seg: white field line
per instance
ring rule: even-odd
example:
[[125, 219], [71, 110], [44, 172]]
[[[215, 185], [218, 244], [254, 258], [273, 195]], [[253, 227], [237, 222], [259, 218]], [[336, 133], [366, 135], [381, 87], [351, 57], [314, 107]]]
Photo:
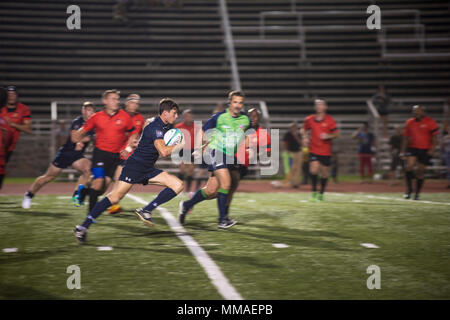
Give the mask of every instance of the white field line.
[[[393, 201], [391, 200], [407, 202], [412, 204], [417, 203], [432, 204], [441, 205], [445, 205], [450, 206], [450, 203], [442, 202], [425, 201], [421, 200], [409, 200], [405, 199], [388, 197], [371, 195], [359, 194], [358, 195], [358, 196], [362, 196], [370, 199], [374, 199], [387, 200]], [[339, 196], [345, 196], [349, 194], [339, 193], [330, 193], [328, 194]], [[354, 195], [356, 194], [351, 194]]]
[[[243, 300], [243, 298], [236, 290], [222, 272], [218, 266], [195, 240], [189, 235], [187, 233], [183, 226], [179, 224], [178, 220], [166, 209], [160, 207], [156, 208], [160, 211], [162, 216], [181, 241], [183, 242], [198, 262], [203, 268], [215, 287], [224, 299], [229, 300]], [[127, 197], [141, 204], [146, 205], [148, 204], [148, 202], [139, 197], [131, 194], [127, 194]]]

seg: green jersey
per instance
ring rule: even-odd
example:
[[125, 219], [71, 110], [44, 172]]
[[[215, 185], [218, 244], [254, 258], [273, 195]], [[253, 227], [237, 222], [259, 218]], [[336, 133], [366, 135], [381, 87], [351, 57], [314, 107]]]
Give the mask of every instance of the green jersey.
[[204, 124], [202, 128], [204, 132], [210, 131], [210, 140], [209, 147], [212, 149], [219, 150], [228, 155], [233, 155], [235, 154], [240, 143], [245, 138], [245, 131], [250, 127], [250, 121], [248, 115], [242, 112], [237, 117], [233, 117], [227, 108], [226, 110], [215, 114]]

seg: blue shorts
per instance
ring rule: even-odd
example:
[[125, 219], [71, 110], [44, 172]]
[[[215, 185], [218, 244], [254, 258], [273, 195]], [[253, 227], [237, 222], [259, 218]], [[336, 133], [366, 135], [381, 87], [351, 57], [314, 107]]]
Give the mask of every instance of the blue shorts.
[[232, 157], [228, 156], [221, 151], [219, 150], [212, 149], [209, 155], [210, 159], [209, 160], [210, 164], [207, 164], [208, 171], [212, 172], [217, 170], [226, 168], [231, 170], [232, 169], [238, 169], [240, 165], [237, 162], [236, 158], [233, 155]]
[[126, 182], [130, 184], [138, 184], [147, 185], [149, 180], [155, 177], [164, 171], [153, 167], [149, 169], [145, 170], [138, 169], [132, 166], [127, 166], [125, 161], [125, 165], [122, 170], [119, 180]]
[[80, 159], [84, 158], [83, 154], [78, 151], [74, 151], [74, 150], [69, 151], [59, 150], [52, 162], [54, 166], [59, 168], [64, 169], [70, 166], [76, 161]]

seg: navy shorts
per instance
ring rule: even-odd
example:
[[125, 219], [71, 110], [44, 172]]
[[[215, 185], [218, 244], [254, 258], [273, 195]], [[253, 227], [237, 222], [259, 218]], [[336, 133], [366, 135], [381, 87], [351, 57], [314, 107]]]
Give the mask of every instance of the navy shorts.
[[127, 165], [126, 161], [120, 176], [118, 180], [133, 184], [138, 184], [147, 185], [149, 180], [155, 177], [164, 171], [163, 170], [155, 168], [146, 169], [146, 170], [139, 169], [133, 166]]
[[213, 172], [217, 170], [226, 168], [229, 169], [238, 168], [239, 164], [238, 165], [235, 156], [231, 157], [230, 157], [225, 154], [219, 150], [212, 149], [209, 156], [210, 156], [209, 160], [210, 164], [207, 164], [208, 171]]
[[430, 157], [428, 154], [428, 149], [408, 148], [406, 154], [407, 157], [416, 157], [418, 162], [425, 165], [431, 165]]
[[331, 156], [327, 156], [319, 155], [312, 153], [310, 153], [309, 156], [309, 160], [310, 162], [315, 161], [319, 161], [319, 163], [325, 166], [330, 166], [331, 162]]
[[70, 166], [76, 161], [80, 159], [84, 158], [83, 154], [78, 151], [69, 151], [59, 150], [52, 162], [54, 166], [59, 168], [64, 169]]

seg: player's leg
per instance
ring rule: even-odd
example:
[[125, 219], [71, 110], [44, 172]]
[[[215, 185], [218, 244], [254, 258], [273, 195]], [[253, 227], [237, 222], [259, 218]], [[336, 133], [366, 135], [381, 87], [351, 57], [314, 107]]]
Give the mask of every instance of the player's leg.
[[34, 196], [43, 186], [52, 181], [61, 173], [62, 169], [57, 167], [52, 164], [51, 163], [45, 174], [36, 178], [28, 190], [25, 194], [22, 204], [23, 209], [29, 209], [31, 205], [31, 200]]
[[87, 186], [90, 179], [91, 173], [91, 163], [89, 159], [83, 157], [83, 158], [79, 159], [72, 163], [72, 167], [80, 172], [81, 174], [77, 182], [72, 198], [73, 203], [77, 206], [83, 205], [84, 198], [80, 195], [85, 194], [85, 190]]
[[206, 184], [203, 188], [198, 190], [190, 200], [186, 201], [180, 201], [179, 206], [178, 218], [180, 223], [183, 224], [185, 220], [186, 214], [197, 204], [205, 200], [210, 200], [216, 198], [218, 191], [219, 187], [219, 183], [217, 179], [213, 174], [213, 172], [211, 172]]
[[328, 180], [329, 174], [329, 163], [322, 163], [320, 164], [321, 182], [320, 192], [318, 197], [319, 201], [322, 201], [323, 199], [323, 195], [325, 191]]
[[319, 170], [319, 161], [317, 160], [311, 160], [310, 163], [310, 173], [312, 188], [313, 193], [312, 200], [312, 201], [316, 201], [317, 199], [317, 182]]
[[422, 161], [418, 161], [416, 175], [416, 188], [414, 200], [419, 200], [419, 196], [424, 182], [425, 171], [426, 165], [427, 164], [423, 163], [428, 161], [420, 162]]
[[87, 230], [105, 210], [113, 204], [118, 203], [129, 191], [133, 185], [123, 181], [117, 181], [113, 189], [110, 194], [103, 198], [100, 202], [96, 203], [92, 210], [91, 209], [86, 218], [82, 224], [76, 226], [74, 230], [74, 234], [77, 239], [79, 243], [85, 243], [86, 241]]
[[406, 160], [405, 176], [407, 189], [404, 196], [405, 199], [410, 199], [412, 191], [412, 182], [414, 175], [413, 171], [417, 161], [417, 157], [415, 156], [408, 156]]
[[192, 163], [186, 163], [185, 166], [185, 180], [186, 186], [185, 184], [185, 189], [187, 193], [190, 193], [191, 187], [193, 180], [195, 165]]
[[231, 181], [230, 188], [226, 203], [226, 218], [229, 219], [229, 208], [230, 208], [234, 193], [235, 193], [238, 187], [241, 178], [241, 174], [239, 168], [234, 168], [228, 172], [230, 172]]
[[226, 203], [229, 192], [231, 185], [231, 178], [230, 173], [228, 168], [223, 168], [213, 171], [219, 183], [219, 188], [217, 194], [217, 201], [219, 213], [219, 218], [218, 220], [220, 228], [227, 228], [232, 226], [231, 222], [226, 220]]

